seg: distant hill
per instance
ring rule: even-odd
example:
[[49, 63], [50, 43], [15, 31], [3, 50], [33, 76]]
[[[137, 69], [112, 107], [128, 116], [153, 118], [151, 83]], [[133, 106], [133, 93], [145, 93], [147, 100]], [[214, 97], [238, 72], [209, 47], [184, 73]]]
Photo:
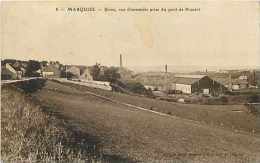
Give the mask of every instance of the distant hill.
[[[205, 72], [207, 68], [208, 71], [213, 71], [230, 70], [241, 70], [256, 69], [260, 70], [260, 66], [256, 67], [258, 66], [210, 66], [190, 65], [180, 66], [172, 65], [168, 65], [168, 72], [179, 73], [188, 73], [192, 72], [197, 71]], [[160, 65], [162, 66], [129, 66], [129, 68], [137, 73], [144, 72], [149, 72], [153, 71], [160, 72], [164, 72], [164, 65]]]

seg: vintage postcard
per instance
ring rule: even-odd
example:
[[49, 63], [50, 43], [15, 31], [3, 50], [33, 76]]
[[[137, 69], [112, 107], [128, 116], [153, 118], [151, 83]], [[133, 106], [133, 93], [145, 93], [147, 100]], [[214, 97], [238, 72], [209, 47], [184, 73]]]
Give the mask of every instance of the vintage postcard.
[[260, 163], [260, 1], [205, 1], [201, 0], [179, 1], [172, 1], [1, 1], [0, 45], [1, 49], [1, 157], [0, 162], [102, 162], [117, 163], [141, 162], [152, 163]]

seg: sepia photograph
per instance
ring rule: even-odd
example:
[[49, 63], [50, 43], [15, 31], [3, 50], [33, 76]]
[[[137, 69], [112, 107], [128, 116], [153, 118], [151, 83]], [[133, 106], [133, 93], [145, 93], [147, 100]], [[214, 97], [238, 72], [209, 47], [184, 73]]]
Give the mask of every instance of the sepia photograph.
[[208, 0], [136, 1], [121, 0], [117, 1], [65, 1], [61, 0], [15, 1], [2, 0], [0, 4], [1, 96], [1, 146], [0, 163], [15, 162], [35, 163], [40, 162], [111, 163], [260, 163], [260, 1], [212, 1]]

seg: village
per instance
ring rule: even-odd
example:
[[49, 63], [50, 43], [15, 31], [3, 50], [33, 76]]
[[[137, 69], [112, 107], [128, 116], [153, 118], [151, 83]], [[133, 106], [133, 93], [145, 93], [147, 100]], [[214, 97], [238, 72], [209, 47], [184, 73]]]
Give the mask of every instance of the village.
[[[34, 60], [24, 61], [12, 59], [2, 60], [1, 65], [2, 111], [3, 115], [12, 114], [14, 122], [10, 120], [9, 116], [3, 116], [5, 122], [19, 124], [15, 121], [20, 120], [20, 108], [27, 109], [27, 112], [39, 112], [52, 117], [56, 122], [52, 122], [46, 131], [46, 124], [34, 124], [43, 119], [43, 116], [32, 116], [24, 117], [17, 128], [21, 133], [28, 132], [27, 126], [37, 126], [47, 137], [38, 136], [42, 139], [49, 141], [48, 133], [53, 127], [61, 129], [61, 126], [54, 126], [61, 121], [69, 134], [58, 133], [49, 133], [55, 135], [55, 144], [60, 143], [59, 134], [64, 139], [62, 143], [69, 145], [63, 148], [74, 149], [84, 150], [87, 154], [82, 154], [81, 160], [92, 158], [112, 162], [132, 162], [160, 157], [167, 159], [179, 160], [186, 159], [193, 160], [202, 157], [210, 160], [215, 156], [221, 162], [226, 159], [256, 159], [255, 153], [259, 152], [259, 142], [257, 138], [260, 134], [259, 101], [259, 70], [232, 70], [210, 71], [206, 69], [189, 73], [168, 71], [169, 65], [163, 66], [164, 71], [134, 72], [123, 65], [123, 55], [119, 55], [119, 66], [107, 66], [97, 63], [91, 66], [75, 65], [65, 65], [57, 61], [40, 61]], [[225, 152], [239, 151], [240, 147], [251, 152], [235, 155], [226, 155]], [[64, 153], [62, 157], [68, 159], [75, 156], [71, 153]], [[50, 150], [45, 148], [36, 150], [52, 151], [51, 155], [57, 155], [55, 148]], [[158, 147], [167, 146], [162, 152], [154, 152]], [[193, 150], [191, 154], [182, 155], [182, 150]], [[243, 142], [250, 141], [251, 146], [241, 144], [241, 138]], [[204, 153], [205, 148], [210, 148], [212, 153]], [[31, 141], [39, 142], [38, 137], [34, 136]], [[12, 141], [18, 141], [16, 139], [3, 142], [8, 145]], [[239, 148], [233, 148], [234, 144], [239, 144]], [[197, 141], [191, 146], [189, 141]], [[41, 110], [35, 108], [36, 103]], [[22, 136], [19, 141], [26, 138]], [[4, 151], [8, 153], [7, 146]], [[22, 101], [28, 98], [28, 102]], [[90, 134], [94, 138], [88, 138]], [[28, 111], [29, 105], [32, 110]], [[35, 123], [26, 124], [31, 121]], [[140, 142], [143, 146], [139, 148]], [[12, 132], [15, 128], [7, 132]], [[99, 146], [98, 151], [95, 146]], [[38, 157], [42, 155], [34, 154]], [[186, 148], [187, 144], [191, 147]], [[143, 152], [134, 152], [139, 150]], [[10, 112], [12, 109], [15, 113]]]
[[171, 1], [124, 1], [76, 1], [43, 2], [25, 1], [7, 2], [1, 3], [1, 79], [1, 151], [0, 162], [26, 162], [30, 163], [41, 162], [132, 163], [260, 163], [260, 110], [259, 19], [260, 2], [233, 2]]
[[[23, 61], [8, 59], [1, 61], [1, 80], [4, 81], [21, 80], [32, 77], [39, 77], [47, 79], [73, 83], [90, 87], [102, 89], [110, 91], [118, 91], [122, 93], [141, 95], [174, 102], [208, 104], [222, 104], [237, 103], [258, 102], [258, 97], [255, 97], [259, 89], [259, 77], [260, 71], [251, 69], [235, 70], [208, 71], [206, 68], [205, 71], [198, 71], [187, 73], [177, 72], [179, 73], [168, 72], [168, 68], [166, 64], [164, 67], [164, 72], [156, 71], [137, 73], [123, 66], [123, 59], [120, 53], [119, 66], [111, 67], [105, 66], [97, 63], [93, 66], [71, 65], [64, 65], [56, 61], [36, 61], [32, 60], [28, 61]], [[229, 100], [228, 95], [237, 95]], [[253, 101], [249, 98], [253, 95]]]

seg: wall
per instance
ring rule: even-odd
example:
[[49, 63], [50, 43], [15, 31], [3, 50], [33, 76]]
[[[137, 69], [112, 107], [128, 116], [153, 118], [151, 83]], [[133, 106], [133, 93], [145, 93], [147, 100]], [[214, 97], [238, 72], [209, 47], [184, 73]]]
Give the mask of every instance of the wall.
[[45, 72], [43, 71], [42, 73], [43, 77], [53, 76], [54, 74], [54, 72]]
[[64, 78], [51, 78], [54, 80], [64, 83], [71, 83], [75, 84], [89, 87], [102, 89], [105, 90], [112, 91], [112, 87], [111, 87], [109, 82], [97, 81], [81, 80], [77, 79], [79, 80], [68, 80]]
[[177, 84], [176, 82], [175, 88], [176, 86], [176, 90], [182, 91], [184, 93], [191, 94], [191, 85], [181, 84]]

